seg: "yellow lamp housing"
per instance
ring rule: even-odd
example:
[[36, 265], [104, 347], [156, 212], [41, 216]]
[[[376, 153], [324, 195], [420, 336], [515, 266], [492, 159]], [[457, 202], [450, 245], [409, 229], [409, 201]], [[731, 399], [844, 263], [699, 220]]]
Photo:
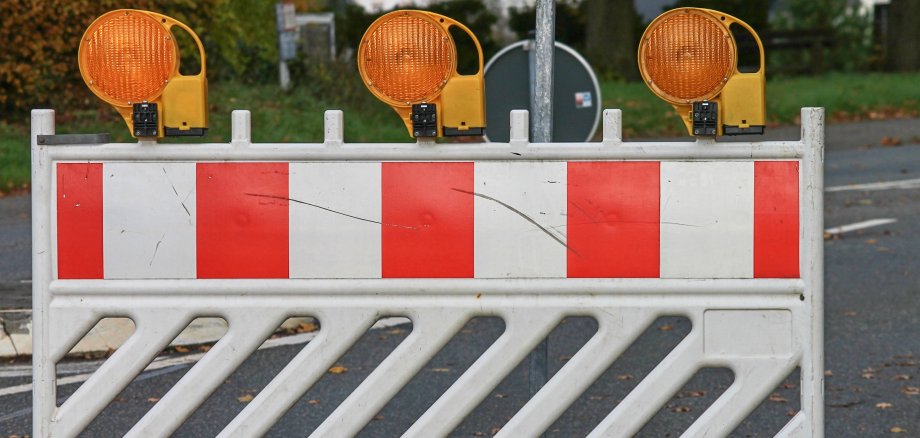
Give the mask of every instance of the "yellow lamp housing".
[[[111, 11], [97, 18], [85, 32], [79, 46], [78, 61], [82, 77], [94, 94], [114, 107], [122, 116], [135, 138], [161, 138], [165, 136], [204, 136], [208, 126], [206, 65], [205, 52], [198, 35], [186, 25], [167, 16], [148, 11], [121, 9]], [[186, 76], [179, 73], [180, 51], [171, 29], [176, 25], [189, 34], [197, 45], [202, 67], [198, 74]]]
[[[411, 137], [471, 136], [483, 135], [485, 124], [483, 57], [481, 46], [473, 33], [464, 25], [450, 18], [434, 13], [415, 10], [397, 10], [381, 16], [367, 29], [359, 45], [357, 59], [360, 74], [368, 89], [378, 98], [392, 107], [403, 120]], [[449, 31], [454, 26], [466, 32], [474, 42], [478, 53], [478, 73], [463, 76], [457, 72], [457, 55], [456, 44]]]
[[[641, 38], [638, 53], [639, 69], [646, 84], [653, 92], [673, 106], [679, 113], [690, 134], [703, 136], [763, 134], [765, 127], [765, 93], [764, 50], [760, 39], [752, 28], [741, 20], [715, 10], [696, 8], [679, 8], [664, 13], [651, 22]], [[760, 64], [757, 72], [745, 73], [739, 72], [737, 43], [730, 29], [733, 24], [743, 27], [751, 34], [758, 47]]]

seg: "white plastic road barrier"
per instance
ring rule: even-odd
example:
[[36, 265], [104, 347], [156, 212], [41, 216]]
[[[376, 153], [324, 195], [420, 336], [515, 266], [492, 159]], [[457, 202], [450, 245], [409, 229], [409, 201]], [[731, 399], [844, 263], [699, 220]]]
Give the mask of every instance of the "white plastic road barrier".
[[[619, 110], [605, 110], [603, 142], [529, 144], [526, 112], [513, 112], [510, 143], [464, 144], [345, 144], [340, 111], [327, 111], [323, 144], [252, 144], [248, 112], [235, 110], [230, 144], [119, 144], [43, 146], [37, 136], [54, 134], [53, 111], [37, 110], [32, 113], [34, 346], [34, 434], [38, 436], [76, 436], [194, 317], [217, 316], [228, 320], [229, 331], [127, 434], [136, 437], [168, 436], [288, 317], [310, 315], [320, 320], [321, 331], [223, 430], [222, 436], [258, 436], [266, 432], [380, 316], [407, 316], [414, 330], [319, 427], [312, 436], [354, 436], [474, 316], [502, 317], [507, 330], [408, 430], [406, 437], [447, 436], [565, 316], [591, 316], [599, 323], [595, 336], [500, 430], [500, 437], [537, 436], [551, 425], [658, 316], [685, 315], [693, 330], [594, 430], [591, 436], [632, 436], [701, 368], [726, 367], [734, 372], [734, 382], [685, 432], [686, 436], [727, 436], [797, 366], [801, 372], [801, 407], [779, 436], [823, 436], [823, 109], [802, 109], [802, 140], [789, 142], [721, 143], [705, 140], [683, 143], [622, 143]], [[55, 404], [55, 365], [100, 318], [118, 316], [132, 318], [137, 332], [59, 407]]]

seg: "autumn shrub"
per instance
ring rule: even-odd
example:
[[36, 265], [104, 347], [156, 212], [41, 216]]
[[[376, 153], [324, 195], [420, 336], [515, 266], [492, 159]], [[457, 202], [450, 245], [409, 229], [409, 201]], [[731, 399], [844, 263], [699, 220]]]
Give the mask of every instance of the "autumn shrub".
[[[113, 0], [3, 0], [0, 4], [0, 94], [0, 119], [23, 122], [30, 108], [48, 107], [62, 109], [96, 106], [80, 76], [77, 63], [79, 41], [84, 31], [95, 18], [109, 10], [128, 7], [155, 11], [175, 18], [189, 25], [202, 39], [208, 58], [209, 79], [231, 78], [245, 82], [274, 80], [273, 70], [277, 53], [273, 3], [269, 0], [137, 0], [129, 3]], [[186, 44], [183, 48], [183, 60], [197, 49]]]

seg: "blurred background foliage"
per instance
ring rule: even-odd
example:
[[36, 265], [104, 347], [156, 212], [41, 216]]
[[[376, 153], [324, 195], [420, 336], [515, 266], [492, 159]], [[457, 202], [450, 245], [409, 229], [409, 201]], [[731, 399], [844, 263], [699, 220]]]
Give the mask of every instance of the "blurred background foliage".
[[[28, 108], [46, 107], [62, 108], [91, 105], [90, 95], [79, 76], [76, 60], [79, 37], [94, 19], [110, 9], [129, 7], [159, 11], [186, 23], [200, 35], [208, 56], [208, 80], [248, 83], [273, 83], [277, 77], [277, 40], [273, 0], [136, 0], [129, 2], [110, 0], [5, 0], [0, 3], [0, 38], [7, 43], [0, 53], [0, 111], [22, 121]], [[768, 75], [785, 72], [771, 67], [808, 63], [820, 55], [820, 71], [865, 71], [882, 67], [869, 16], [850, 0], [677, 0], [661, 9], [688, 6], [715, 8], [746, 21], [769, 39], [770, 32], [811, 30], [828, 36], [831, 42], [818, 50], [768, 50]], [[638, 80], [634, 51], [646, 24], [636, 11], [634, 0], [560, 0], [557, 4], [556, 38], [586, 55], [602, 80]], [[367, 27], [385, 11], [370, 11], [345, 0], [296, 0], [298, 12], [334, 11], [336, 15], [336, 46], [340, 58], [323, 66], [307, 66], [297, 69], [297, 83], [339, 102], [364, 101], [356, 95], [364, 88], [355, 86], [354, 50]], [[528, 37], [534, 26], [535, 12], [533, 7], [496, 10], [497, 0], [452, 0], [431, 3], [426, 9], [452, 17], [465, 24], [477, 35], [487, 60], [505, 44]], [[197, 71], [197, 56], [192, 44], [183, 44], [183, 71]], [[475, 67], [477, 59], [460, 53], [460, 70]], [[328, 80], [333, 72], [343, 83]], [[316, 60], [306, 60], [299, 64], [315, 64]]]
[[[127, 7], [161, 12], [187, 24], [197, 32], [206, 48], [209, 80], [216, 81], [232, 79], [247, 82], [259, 81], [276, 75], [277, 46], [273, 3], [265, 0], [138, 0], [130, 2], [111, 0], [3, 0], [0, 4], [0, 40], [5, 42], [0, 54], [0, 109], [8, 119], [25, 119], [29, 108], [45, 107], [64, 108], [88, 105], [94, 101], [80, 77], [77, 64], [79, 41], [83, 33], [95, 18], [110, 10]], [[183, 61], [197, 62], [197, 50], [192, 44], [183, 44]], [[181, 37], [181, 31], [176, 30], [177, 37]]]

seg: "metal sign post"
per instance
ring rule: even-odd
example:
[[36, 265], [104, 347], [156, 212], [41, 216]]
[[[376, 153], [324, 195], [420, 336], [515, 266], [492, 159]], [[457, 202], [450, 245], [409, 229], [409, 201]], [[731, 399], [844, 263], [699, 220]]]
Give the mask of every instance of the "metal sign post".
[[555, 15], [555, 2], [551, 0], [538, 0], [536, 12], [537, 20], [534, 52], [535, 56], [534, 85], [535, 84], [532, 121], [533, 129], [533, 138], [535, 143], [552, 142], [553, 98], [554, 37]]
[[[555, 5], [555, 0], [538, 0], [536, 7], [536, 31], [534, 52], [535, 56], [533, 106], [533, 138], [535, 143], [545, 143], [552, 142], [553, 108], [553, 88]], [[546, 382], [548, 373], [547, 366], [548, 349], [547, 340], [543, 339], [530, 355], [529, 389], [531, 396], [535, 395], [543, 386]]]

